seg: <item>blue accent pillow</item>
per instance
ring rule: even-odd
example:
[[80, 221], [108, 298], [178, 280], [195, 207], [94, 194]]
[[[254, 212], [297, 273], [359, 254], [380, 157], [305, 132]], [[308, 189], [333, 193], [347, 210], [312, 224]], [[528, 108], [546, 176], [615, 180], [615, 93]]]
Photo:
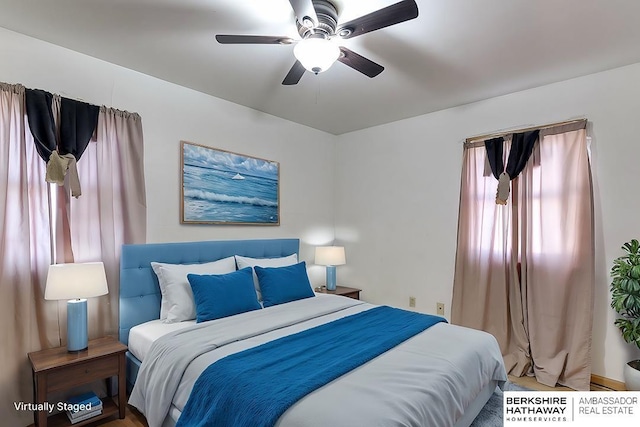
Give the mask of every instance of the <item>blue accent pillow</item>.
[[304, 261], [290, 266], [268, 268], [257, 266], [253, 266], [258, 278], [259, 284], [261, 290], [264, 307], [267, 307], [315, 296], [308, 277], [306, 269], [306, 264]]
[[214, 275], [206, 275], [188, 274], [187, 277], [193, 293], [196, 307], [196, 319], [197, 323], [230, 316], [262, 308], [257, 298], [253, 280], [252, 269], [248, 267], [241, 270], [226, 274]]

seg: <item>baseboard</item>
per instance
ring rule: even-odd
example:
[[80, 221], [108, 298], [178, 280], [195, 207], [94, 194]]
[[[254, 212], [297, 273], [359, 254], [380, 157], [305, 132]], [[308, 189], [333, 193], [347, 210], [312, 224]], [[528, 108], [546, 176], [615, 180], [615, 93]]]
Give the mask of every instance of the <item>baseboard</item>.
[[626, 391], [626, 388], [624, 382], [622, 382], [597, 375], [591, 375], [591, 383], [613, 390], [618, 391]]

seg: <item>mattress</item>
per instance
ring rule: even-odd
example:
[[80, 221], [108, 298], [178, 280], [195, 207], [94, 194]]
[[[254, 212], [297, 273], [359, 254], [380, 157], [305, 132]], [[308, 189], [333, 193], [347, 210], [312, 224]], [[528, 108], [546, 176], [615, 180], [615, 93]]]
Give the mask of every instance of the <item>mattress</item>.
[[153, 343], [158, 339], [165, 335], [178, 330], [184, 329], [196, 324], [195, 320], [176, 323], [164, 323], [159, 318], [136, 326], [131, 329], [129, 334], [128, 349], [138, 360], [143, 361]]
[[[151, 346], [157, 339], [172, 332], [187, 328], [197, 323], [195, 320], [172, 323], [166, 323], [159, 319], [155, 319], [135, 326], [130, 329], [128, 341], [128, 349], [139, 361], [143, 361]], [[324, 297], [325, 294], [316, 293], [316, 296]]]
[[[378, 357], [303, 398], [287, 410], [276, 426], [294, 426], [317, 427], [329, 425], [436, 425], [440, 427], [467, 425], [469, 417], [467, 409], [472, 407], [476, 414], [495, 387], [507, 379], [497, 341], [489, 334], [449, 324], [437, 324]], [[148, 350], [129, 402], [147, 416], [150, 426], [171, 425], [182, 411], [198, 376], [210, 364], [227, 355], [294, 333], [372, 308], [371, 304], [330, 295], [319, 296], [188, 327], [179, 332], [170, 332], [157, 339], [156, 348]], [[195, 336], [202, 336], [225, 343], [200, 354], [190, 356], [187, 347], [198, 347]], [[192, 357], [187, 363], [180, 362], [182, 356]], [[170, 359], [162, 362], [162, 356]]]

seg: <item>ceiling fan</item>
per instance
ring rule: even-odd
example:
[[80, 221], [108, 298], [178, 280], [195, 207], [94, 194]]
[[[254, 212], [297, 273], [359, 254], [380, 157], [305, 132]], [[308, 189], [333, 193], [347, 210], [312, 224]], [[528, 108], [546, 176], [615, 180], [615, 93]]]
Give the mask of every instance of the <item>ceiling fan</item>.
[[301, 40], [296, 40], [289, 37], [245, 35], [216, 35], [216, 40], [222, 44], [281, 44], [286, 45], [297, 43], [294, 49], [296, 61], [282, 82], [283, 85], [296, 85], [306, 70], [317, 74], [327, 70], [336, 60], [372, 78], [381, 73], [384, 67], [336, 43], [336, 39], [347, 39], [416, 18], [419, 14], [415, 0], [406, 0], [378, 10], [345, 23], [338, 24], [339, 13], [335, 5], [328, 0], [289, 0], [296, 17], [296, 24]]

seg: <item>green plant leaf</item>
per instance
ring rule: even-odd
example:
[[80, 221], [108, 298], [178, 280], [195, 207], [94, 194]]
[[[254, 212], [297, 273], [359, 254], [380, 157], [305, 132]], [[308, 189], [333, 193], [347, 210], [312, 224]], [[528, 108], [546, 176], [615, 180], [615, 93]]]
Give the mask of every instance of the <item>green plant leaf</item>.
[[624, 340], [635, 345], [640, 349], [640, 243], [637, 239], [633, 239], [621, 245], [625, 255], [616, 258], [613, 262], [610, 273], [612, 280], [610, 287], [611, 295], [611, 306], [621, 317], [614, 321], [614, 325], [619, 329]]

